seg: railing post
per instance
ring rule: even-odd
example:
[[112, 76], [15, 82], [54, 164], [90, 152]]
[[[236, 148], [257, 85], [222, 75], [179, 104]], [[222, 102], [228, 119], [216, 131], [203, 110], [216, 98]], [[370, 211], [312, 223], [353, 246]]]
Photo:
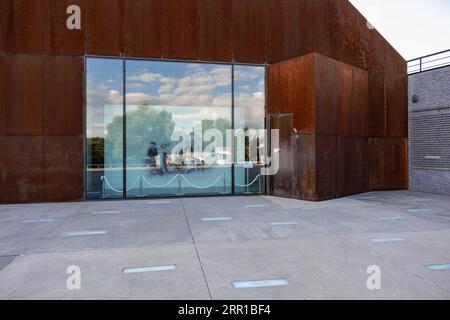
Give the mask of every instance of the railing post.
[[259, 178], [258, 182], [259, 180], [259, 194], [263, 193], [262, 192], [262, 184], [261, 180], [262, 176], [260, 174]]
[[223, 193], [226, 194], [227, 193], [226, 190], [226, 175], [224, 172], [223, 176], [224, 180], [223, 181], [223, 185], [224, 189]]
[[250, 177], [249, 179], [249, 170], [248, 168], [244, 169], [246, 170], [246, 181], [247, 179], [246, 184], [247, 184], [246, 191], [247, 194], [250, 194], [250, 190], [249, 181]]
[[421, 57], [419, 61], [420, 67], [420, 72], [422, 72], [422, 59]]
[[181, 175], [179, 175], [178, 178], [178, 193], [179, 195], [183, 194], [181, 192]]
[[105, 177], [103, 176], [101, 177], [102, 183], [102, 198], [105, 199], [106, 197], [106, 190], [105, 181]]
[[139, 193], [140, 197], [143, 197], [143, 178], [142, 173], [139, 177], [140, 181], [140, 189]]

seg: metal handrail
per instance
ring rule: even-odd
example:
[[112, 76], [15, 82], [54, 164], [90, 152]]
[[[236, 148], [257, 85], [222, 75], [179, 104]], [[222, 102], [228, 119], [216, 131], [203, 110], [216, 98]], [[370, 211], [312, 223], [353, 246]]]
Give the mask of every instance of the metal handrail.
[[[125, 190], [128, 192], [134, 189], [139, 182], [139, 192], [142, 196], [143, 192], [143, 182], [151, 186], [159, 188], [168, 186], [178, 178], [178, 193], [181, 194], [181, 180], [183, 180], [189, 185], [195, 189], [203, 190], [210, 188], [214, 186], [223, 178], [224, 195], [226, 192], [226, 188], [227, 186], [226, 181], [231, 180], [229, 176], [224, 173], [222, 173], [213, 183], [206, 186], [198, 186], [193, 184], [182, 174], [178, 174], [173, 177], [170, 181], [162, 185], [156, 185], [147, 180], [141, 173], [132, 185], [132, 186]], [[106, 193], [108, 188], [114, 192], [119, 193], [123, 193], [123, 190], [118, 189], [113, 187], [108, 180], [106, 176], [101, 176], [100, 178], [102, 182], [102, 198], [107, 198]], [[252, 182], [245, 185], [235, 184], [236, 186], [241, 187], [247, 188], [247, 192], [250, 187], [258, 181], [259, 183], [259, 193], [262, 193], [262, 187], [261, 182], [262, 176], [258, 175]]]
[[[438, 55], [442, 55], [446, 53], [450, 53], [450, 49], [444, 51], [438, 52], [417, 58], [407, 61], [408, 67], [408, 74], [413, 74], [431, 70], [444, 67], [450, 65], [450, 55], [444, 57], [438, 58], [431, 60], [423, 60], [425, 59], [433, 57], [437, 57]], [[446, 62], [437, 64], [429, 65], [430, 64], [434, 62], [440, 62], [443, 60], [447, 60], [445, 59], [449, 60]], [[418, 62], [415, 64], [409, 64], [412, 62]], [[412, 70], [410, 69], [415, 68]]]

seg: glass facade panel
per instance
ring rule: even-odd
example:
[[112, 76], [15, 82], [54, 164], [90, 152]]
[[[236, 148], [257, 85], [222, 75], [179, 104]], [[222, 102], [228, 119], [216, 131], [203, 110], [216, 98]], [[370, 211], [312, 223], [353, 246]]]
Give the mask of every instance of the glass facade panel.
[[123, 198], [198, 195], [252, 194], [264, 192], [264, 178], [259, 176], [259, 170], [264, 163], [264, 134], [258, 130], [265, 128], [265, 67], [217, 64], [87, 58], [87, 198]]
[[[260, 169], [264, 165], [265, 135], [263, 130], [265, 129], [265, 67], [245, 66], [238, 65], [234, 67], [234, 105], [235, 135], [238, 136], [235, 151], [235, 163], [234, 167], [235, 189], [235, 194], [252, 194], [264, 192], [265, 181], [264, 177], [260, 175]], [[243, 147], [239, 141], [245, 142]], [[242, 133], [245, 138], [239, 138]]]
[[87, 156], [86, 163], [87, 199], [101, 198], [123, 198], [123, 61], [115, 59], [87, 59], [87, 88], [86, 136]]
[[[126, 84], [127, 92], [126, 107], [127, 193], [128, 197], [140, 197], [173, 195], [231, 194], [231, 165], [225, 161], [226, 149], [226, 130], [231, 129], [232, 105], [231, 93], [232, 89], [231, 66], [187, 63], [143, 61], [127, 61], [127, 75]], [[221, 134], [220, 141], [216, 141], [207, 134]], [[206, 149], [212, 142], [217, 143], [217, 147]]]

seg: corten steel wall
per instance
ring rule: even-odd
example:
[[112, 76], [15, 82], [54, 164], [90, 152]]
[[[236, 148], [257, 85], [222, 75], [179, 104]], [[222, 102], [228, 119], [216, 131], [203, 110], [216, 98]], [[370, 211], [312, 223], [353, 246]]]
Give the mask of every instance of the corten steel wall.
[[[362, 163], [370, 164], [370, 189], [386, 189], [404, 187], [395, 173], [405, 166], [402, 154], [407, 135], [406, 88], [406, 63], [378, 32], [367, 28], [366, 21], [348, 1], [339, 0], [72, 0], [0, 0], [0, 202], [26, 202], [75, 200], [84, 198], [84, 95], [85, 89], [84, 56], [89, 55], [265, 64], [272, 64], [314, 52], [367, 71], [363, 76], [368, 78], [368, 112], [367, 137], [361, 140], [338, 139], [339, 135], [329, 132], [299, 140], [299, 149], [323, 150], [328, 155], [329, 150], [340, 150], [341, 144], [357, 158], [369, 148], [369, 160], [361, 158]], [[328, 182], [328, 178], [336, 175], [325, 158], [312, 161], [310, 155], [301, 153], [295, 160], [298, 166], [304, 165], [304, 161], [314, 162], [318, 175], [306, 171], [297, 183], [306, 193], [304, 186], [314, 182], [319, 190], [324, 185], [323, 198], [350, 193], [329, 191], [336, 182]], [[69, 31], [66, 27], [66, 8], [74, 3], [82, 8], [82, 29]], [[338, 113], [334, 108], [331, 113], [318, 114], [319, 125], [333, 122], [327, 116]], [[304, 114], [296, 119], [311, 129], [310, 115]], [[350, 171], [350, 166], [341, 159], [348, 152], [338, 151], [334, 157]], [[340, 99], [347, 99], [345, 88], [336, 89]], [[333, 84], [324, 68], [324, 86]], [[327, 95], [319, 93], [320, 99], [333, 101]], [[276, 92], [268, 90], [281, 96], [287, 93], [282, 90]], [[293, 190], [286, 190], [284, 194], [292, 194]], [[345, 184], [342, 189], [351, 190]]]
[[[268, 111], [271, 121], [271, 127], [280, 129], [280, 146], [282, 171], [272, 178], [272, 193], [276, 195], [311, 200], [322, 200], [381, 189], [404, 189], [407, 185], [407, 139], [390, 136], [383, 138], [372, 138], [369, 132], [369, 71], [317, 54], [310, 54], [271, 65], [268, 69]], [[392, 103], [387, 99], [385, 104]], [[400, 103], [396, 102], [398, 106], [403, 107]]]

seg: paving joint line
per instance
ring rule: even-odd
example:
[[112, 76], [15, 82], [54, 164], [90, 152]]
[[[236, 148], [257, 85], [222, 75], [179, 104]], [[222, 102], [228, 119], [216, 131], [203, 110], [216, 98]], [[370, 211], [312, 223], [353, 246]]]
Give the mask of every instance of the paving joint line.
[[182, 199], [180, 199], [180, 203], [186, 220], [192, 240], [197, 256], [200, 266], [208, 293], [211, 301], [212, 300], [213, 300], [209, 285], [207, 280], [205, 272], [200, 256], [195, 240], [190, 224], [185, 207]]

